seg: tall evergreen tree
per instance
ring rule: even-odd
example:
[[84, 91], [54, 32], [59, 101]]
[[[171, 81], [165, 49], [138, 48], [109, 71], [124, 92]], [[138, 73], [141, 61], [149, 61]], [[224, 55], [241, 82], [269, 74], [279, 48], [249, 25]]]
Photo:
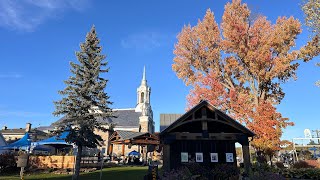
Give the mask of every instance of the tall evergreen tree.
[[[79, 62], [77, 63], [70, 62], [72, 76], [70, 76], [68, 80], [64, 81], [66, 85], [65, 89], [58, 92], [64, 97], [60, 100], [54, 102], [56, 110], [52, 113], [56, 116], [64, 115], [64, 120], [60, 122], [62, 126], [67, 127], [65, 126], [71, 127], [69, 135], [67, 137], [66, 142], [73, 143], [78, 147], [78, 152], [76, 158], [75, 179], [78, 179], [79, 175], [81, 158], [83, 147], [88, 147], [93, 148], [102, 143], [103, 139], [98, 135], [94, 133], [95, 129], [106, 131], [107, 129], [98, 121], [99, 119], [112, 116], [112, 110], [108, 107], [113, 103], [109, 101], [109, 96], [104, 91], [105, 88], [108, 81], [101, 76], [104, 73], [108, 72], [107, 61], [103, 60], [107, 57], [101, 54], [102, 47], [98, 45], [100, 41], [97, 36], [94, 25], [87, 34], [85, 42], [80, 44], [80, 51], [75, 53]], [[95, 110], [99, 110], [99, 113], [96, 113]]]

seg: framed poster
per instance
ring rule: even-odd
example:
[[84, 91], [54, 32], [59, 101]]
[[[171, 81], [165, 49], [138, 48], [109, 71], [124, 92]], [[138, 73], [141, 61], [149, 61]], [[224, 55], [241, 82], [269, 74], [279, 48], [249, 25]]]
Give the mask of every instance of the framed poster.
[[203, 162], [203, 153], [196, 153], [196, 162]]
[[211, 161], [212, 162], [218, 162], [218, 153], [210, 153]]
[[186, 152], [181, 152], [181, 162], [188, 162], [188, 153]]
[[234, 162], [233, 153], [226, 153], [226, 162]]

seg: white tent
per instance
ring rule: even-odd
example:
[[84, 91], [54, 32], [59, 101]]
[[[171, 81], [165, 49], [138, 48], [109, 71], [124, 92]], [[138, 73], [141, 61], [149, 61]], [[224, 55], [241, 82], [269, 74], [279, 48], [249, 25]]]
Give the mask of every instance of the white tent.
[[[2, 146], [6, 146], [7, 144], [7, 143], [4, 138], [2, 134], [0, 132], [0, 147]], [[7, 150], [2, 150], [0, 149], [0, 154], [7, 152]]]
[[6, 146], [7, 144], [5, 140], [5, 139], [1, 133], [0, 134], [0, 146]]

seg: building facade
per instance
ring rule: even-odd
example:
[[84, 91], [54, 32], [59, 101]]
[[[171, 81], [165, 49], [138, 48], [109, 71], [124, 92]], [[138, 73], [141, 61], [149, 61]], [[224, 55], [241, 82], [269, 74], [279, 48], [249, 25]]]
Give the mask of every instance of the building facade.
[[48, 137], [46, 133], [36, 128], [31, 129], [32, 125], [31, 123], [26, 123], [26, 127], [25, 129], [21, 128], [10, 129], [6, 126], [3, 126], [0, 132], [3, 136], [7, 143], [9, 143], [9, 144], [18, 140], [24, 137], [25, 133], [29, 133], [31, 137], [32, 141], [35, 141], [44, 139]]

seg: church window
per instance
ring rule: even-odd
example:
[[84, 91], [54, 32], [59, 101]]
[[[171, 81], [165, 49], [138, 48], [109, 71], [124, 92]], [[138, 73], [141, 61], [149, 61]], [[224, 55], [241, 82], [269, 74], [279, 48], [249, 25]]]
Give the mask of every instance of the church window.
[[140, 103], [143, 103], [144, 101], [144, 92], [141, 93]]

